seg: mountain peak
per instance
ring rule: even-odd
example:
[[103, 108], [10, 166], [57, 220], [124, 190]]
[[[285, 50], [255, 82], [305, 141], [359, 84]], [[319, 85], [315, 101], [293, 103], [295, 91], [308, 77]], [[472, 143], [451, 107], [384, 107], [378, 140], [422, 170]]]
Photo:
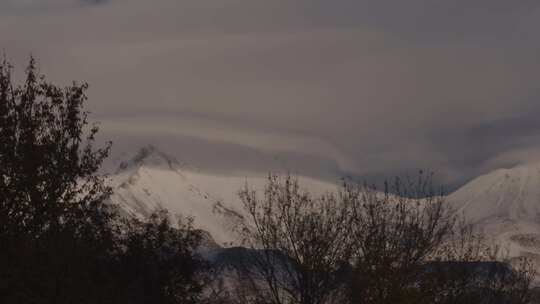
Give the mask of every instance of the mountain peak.
[[453, 208], [465, 216], [466, 220], [475, 225], [476, 229], [487, 235], [491, 241], [505, 249], [510, 257], [526, 256], [531, 257], [540, 263], [540, 246], [538, 246], [540, 226], [540, 165], [536, 163], [528, 163], [509, 168], [499, 169], [476, 178], [449, 196], [447, 200]]
[[152, 145], [147, 145], [142, 147], [137, 151], [133, 157], [126, 161], [121, 162], [118, 167], [117, 172], [123, 171], [131, 168], [144, 166], [159, 167], [163, 167], [174, 170], [178, 169], [180, 163], [173, 157], [161, 151], [156, 147]]
[[460, 210], [465, 212], [471, 220], [478, 221], [492, 218], [496, 218], [514, 220], [532, 220], [537, 221], [540, 217], [540, 164], [526, 164], [507, 169], [499, 169], [487, 174], [478, 177], [449, 196], [449, 200], [456, 210]]

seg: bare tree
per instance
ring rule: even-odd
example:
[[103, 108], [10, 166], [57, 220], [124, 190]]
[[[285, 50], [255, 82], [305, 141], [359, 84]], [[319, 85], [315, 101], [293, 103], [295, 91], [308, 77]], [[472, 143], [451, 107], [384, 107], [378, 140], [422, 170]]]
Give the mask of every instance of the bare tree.
[[344, 303], [527, 303], [532, 274], [530, 264], [524, 259], [519, 267], [510, 267], [498, 252], [497, 248], [490, 245], [445, 204], [443, 192], [434, 190], [430, 177], [421, 173], [418, 179], [396, 180], [380, 191], [373, 186], [344, 184], [340, 191], [315, 197], [301, 189], [295, 178], [270, 175], [264, 196], [260, 197], [246, 186], [240, 193], [248, 218], [240, 225], [245, 244], [250, 249], [246, 257], [234, 267], [237, 281], [241, 280], [243, 302], [281, 304]]
[[446, 237], [451, 233], [456, 220], [452, 211], [445, 206], [442, 191], [434, 192], [430, 177], [426, 178], [421, 174], [416, 181], [396, 179], [392, 184], [386, 183], [384, 191], [378, 191], [375, 187], [365, 186], [359, 187], [354, 197], [356, 206], [354, 232], [354, 241], [359, 247], [353, 262], [353, 277], [350, 288], [352, 301], [356, 303], [399, 303], [398, 300], [412, 297], [416, 292], [413, 287], [417, 284], [418, 279], [425, 270], [422, 266], [445, 241]]
[[426, 262], [427, 268], [421, 278], [422, 285], [420, 289], [427, 291], [430, 301], [440, 303], [501, 303], [516, 304], [531, 303], [532, 281], [536, 274], [535, 267], [531, 261], [524, 257], [511, 259], [498, 245], [494, 244], [482, 234], [475, 231], [475, 227], [469, 224], [461, 217], [445, 240], [444, 244], [438, 247], [431, 258]]
[[346, 271], [348, 263], [356, 249], [353, 245], [353, 236], [350, 229], [354, 223], [353, 201], [345, 191], [337, 196], [333, 194], [327, 194], [314, 199], [310, 194], [301, 190], [297, 181], [289, 176], [282, 178], [271, 174], [263, 199], [258, 198], [257, 193], [246, 188], [239, 193], [249, 218], [242, 226], [245, 243], [252, 250], [248, 264], [241, 272], [246, 273], [257, 299], [263, 303], [300, 303], [304, 304], [338, 302], [338, 292], [342, 286], [342, 272]]

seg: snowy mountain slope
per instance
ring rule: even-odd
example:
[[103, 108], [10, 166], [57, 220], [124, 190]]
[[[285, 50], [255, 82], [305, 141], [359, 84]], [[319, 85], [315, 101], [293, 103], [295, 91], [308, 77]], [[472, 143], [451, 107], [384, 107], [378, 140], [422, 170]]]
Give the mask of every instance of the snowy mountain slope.
[[500, 169], [477, 178], [448, 196], [447, 201], [457, 210], [465, 215], [466, 219], [477, 225], [484, 233], [509, 250], [512, 256], [529, 256], [540, 260], [540, 164], [529, 164], [508, 169]]
[[[134, 216], [143, 217], [159, 208], [168, 209], [172, 215], [194, 216], [195, 226], [209, 232], [219, 245], [237, 243], [238, 237], [232, 230], [233, 226], [242, 219], [243, 211], [237, 192], [247, 184], [253, 189], [263, 191], [268, 179], [263, 175], [219, 175], [201, 172], [150, 146], [141, 149], [133, 156], [118, 164], [118, 168], [111, 178], [111, 183], [114, 193], [111, 199], [127, 213]], [[512, 256], [530, 256], [540, 261], [540, 163], [507, 169], [500, 169], [477, 178], [448, 196], [447, 201], [457, 210], [465, 215], [468, 220], [474, 223], [489, 236], [509, 250]], [[301, 186], [315, 194], [338, 189], [337, 185], [305, 177], [300, 177]]]
[[[266, 177], [261, 175], [241, 176], [233, 176], [215, 175], [200, 172], [196, 169], [180, 162], [152, 146], [146, 146], [128, 160], [120, 163], [117, 170], [110, 180], [114, 191], [111, 200], [120, 206], [122, 210], [133, 216], [143, 217], [160, 208], [166, 208], [172, 215], [193, 216], [195, 227], [208, 231], [218, 244], [225, 245], [238, 240], [232, 229], [236, 222], [242, 219], [242, 205], [237, 192], [247, 184], [253, 189], [262, 191], [267, 183]], [[319, 193], [330, 190], [335, 190], [337, 186], [331, 183], [319, 181], [311, 178], [301, 177], [300, 181], [302, 187], [315, 193]]]

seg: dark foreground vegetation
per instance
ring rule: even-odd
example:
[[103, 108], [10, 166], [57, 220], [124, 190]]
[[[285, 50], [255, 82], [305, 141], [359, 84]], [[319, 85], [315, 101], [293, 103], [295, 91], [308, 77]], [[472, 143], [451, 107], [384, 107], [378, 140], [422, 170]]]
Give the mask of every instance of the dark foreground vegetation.
[[65, 88], [56, 87], [37, 74], [33, 58], [26, 71], [26, 81], [20, 85], [13, 84], [10, 65], [4, 60], [0, 65], [0, 303], [257, 303], [280, 304], [375, 303], [531, 303], [532, 267], [527, 260], [510, 261], [445, 206], [442, 194], [434, 191], [429, 178], [421, 177], [413, 182], [397, 180], [381, 191], [369, 186], [344, 185], [339, 192], [316, 196], [302, 191], [296, 179], [271, 175], [265, 193], [256, 193], [247, 188], [239, 192], [247, 215], [237, 228], [243, 247], [216, 250], [212, 258], [204, 259], [198, 254], [206, 236], [193, 228], [188, 218], [173, 224], [165, 211], [161, 211], [144, 220], [123, 218], [108, 201], [111, 191], [98, 171], [103, 160], [108, 156], [110, 144], [96, 149], [95, 138], [99, 128], [88, 123], [84, 108], [86, 84], [74, 84]]

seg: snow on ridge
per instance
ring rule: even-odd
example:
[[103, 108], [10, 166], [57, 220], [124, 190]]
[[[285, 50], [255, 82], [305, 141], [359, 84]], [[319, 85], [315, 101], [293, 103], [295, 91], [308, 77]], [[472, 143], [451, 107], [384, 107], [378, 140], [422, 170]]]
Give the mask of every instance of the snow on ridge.
[[175, 158], [161, 151], [153, 145], [147, 145], [139, 149], [130, 159], [126, 160], [120, 162], [116, 170], [116, 174], [134, 168], [142, 166], [163, 167], [167, 169], [176, 170], [188, 165], [181, 163]]
[[533, 164], [531, 165], [524, 165], [508, 169], [499, 169], [485, 175], [478, 177], [455, 192], [448, 196], [447, 200], [456, 210], [464, 212], [471, 221], [480, 221], [492, 218], [503, 218], [516, 221], [520, 220], [535, 221], [540, 220], [540, 164]]
[[[237, 245], [239, 238], [232, 229], [244, 215], [241, 201], [238, 196], [238, 191], [246, 185], [255, 190], [262, 191], [267, 183], [267, 174], [245, 176], [223, 175], [202, 172], [184, 163], [152, 146], [145, 146], [126, 161], [121, 162], [111, 181], [114, 191], [111, 199], [126, 212], [134, 216], [143, 217], [159, 208], [166, 208], [172, 215], [193, 216], [195, 227], [207, 231], [219, 245]], [[462, 213], [481, 230], [509, 251], [511, 256], [529, 256], [540, 261], [540, 163], [507, 169], [500, 169], [477, 178], [448, 196], [446, 200], [452, 207]], [[315, 195], [328, 191], [336, 191], [339, 185], [306, 177], [299, 177], [301, 187]]]
[[[162, 152], [154, 146], [144, 146], [134, 156], [120, 163], [116, 172], [111, 178], [111, 185], [113, 189], [112, 202], [118, 204], [124, 212], [136, 217], [143, 217], [158, 209], [166, 209], [173, 215], [189, 216], [193, 217], [195, 227], [209, 232], [219, 245], [236, 245], [239, 238], [233, 230], [234, 226], [242, 219], [243, 209], [238, 193], [246, 184], [251, 188], [261, 192], [267, 184], [267, 175], [235, 176], [216, 175], [209, 173], [204, 173], [186, 164], [181, 163], [171, 156]], [[337, 189], [337, 185], [306, 177], [299, 177], [301, 187], [315, 194]]]
[[454, 209], [463, 214], [468, 221], [472, 223], [495, 242], [507, 250], [511, 257], [527, 256], [540, 263], [540, 204], [540, 163], [534, 163], [514, 167], [509, 169], [499, 169], [487, 174], [478, 177], [448, 196], [447, 201]]

